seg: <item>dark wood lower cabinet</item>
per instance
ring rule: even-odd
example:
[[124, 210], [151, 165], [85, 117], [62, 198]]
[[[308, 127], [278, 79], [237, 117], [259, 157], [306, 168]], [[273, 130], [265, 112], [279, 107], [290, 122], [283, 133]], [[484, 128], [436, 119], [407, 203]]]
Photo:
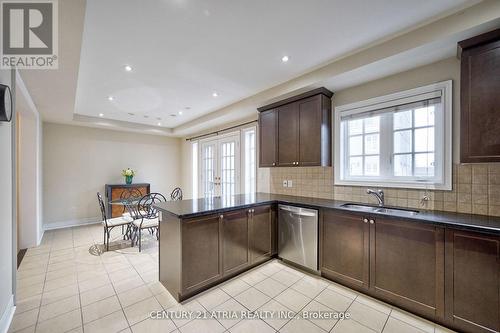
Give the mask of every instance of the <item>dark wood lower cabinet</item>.
[[378, 297], [432, 319], [444, 318], [444, 228], [397, 219], [371, 218], [370, 223], [370, 290]]
[[446, 269], [446, 297], [445, 301], [446, 307], [446, 318], [452, 326], [467, 332], [498, 332], [500, 328], [500, 276], [499, 271], [500, 237], [477, 233], [457, 230], [447, 230], [445, 255]]
[[369, 277], [369, 228], [368, 219], [364, 218], [360, 215], [348, 213], [343, 213], [331, 210], [323, 210], [322, 225], [322, 232], [320, 233], [321, 273], [327, 277], [332, 278], [347, 285], [363, 289], [368, 289]]
[[276, 246], [275, 242], [276, 234], [276, 213], [272, 206], [267, 205], [265, 206], [259, 206], [252, 209], [250, 225], [250, 232], [251, 238], [250, 246], [251, 262], [256, 263], [268, 259], [276, 253]]
[[222, 277], [222, 265], [220, 261], [221, 254], [220, 250], [222, 237], [221, 222], [218, 215], [212, 215], [208, 216], [202, 217], [182, 221], [182, 293], [187, 294], [206, 286]]
[[249, 245], [249, 223], [251, 214], [249, 210], [238, 210], [223, 214], [222, 223], [223, 236], [222, 239], [222, 251], [223, 273], [225, 275], [237, 272], [245, 268], [250, 264]]

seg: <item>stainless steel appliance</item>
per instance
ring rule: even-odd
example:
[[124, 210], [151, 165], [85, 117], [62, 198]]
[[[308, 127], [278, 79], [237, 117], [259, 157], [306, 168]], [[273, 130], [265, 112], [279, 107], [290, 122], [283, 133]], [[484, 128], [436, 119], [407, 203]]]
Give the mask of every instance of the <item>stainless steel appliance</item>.
[[287, 261], [311, 269], [309, 270], [318, 271], [318, 211], [316, 210], [283, 205], [279, 205], [278, 220], [278, 256]]

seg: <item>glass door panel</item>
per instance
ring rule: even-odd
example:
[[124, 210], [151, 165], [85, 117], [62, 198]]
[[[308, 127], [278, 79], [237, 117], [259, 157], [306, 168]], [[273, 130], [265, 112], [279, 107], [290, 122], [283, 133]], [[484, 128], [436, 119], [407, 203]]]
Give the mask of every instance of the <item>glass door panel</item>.
[[201, 189], [204, 197], [209, 197], [217, 195], [216, 192], [216, 180], [217, 162], [216, 149], [217, 147], [216, 142], [207, 142], [202, 144], [201, 155], [201, 161], [200, 165], [201, 169]]

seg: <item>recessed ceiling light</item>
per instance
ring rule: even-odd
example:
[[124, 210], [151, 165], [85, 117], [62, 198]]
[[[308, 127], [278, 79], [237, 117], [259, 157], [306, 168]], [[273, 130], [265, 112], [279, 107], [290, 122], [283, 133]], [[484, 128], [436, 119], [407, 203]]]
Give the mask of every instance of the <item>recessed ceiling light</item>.
[[159, 121], [158, 126], [161, 126], [161, 123]]
[[188, 110], [192, 109], [190, 108], [192, 107], [187, 106], [183, 109]]
[[100, 112], [99, 117], [103, 117], [104, 115], [105, 114], [101, 113]]
[[183, 111], [178, 111], [178, 114], [181, 115], [183, 114]]
[[129, 65], [125, 65], [127, 66], [124, 66], [125, 71], [129, 72], [132, 71], [132, 67]]
[[114, 99], [114, 97], [112, 96], [108, 96], [108, 100], [111, 101], [115, 100]]
[[289, 58], [289, 57], [285, 55], [286, 56], [284, 56], [281, 58], [282, 62], [288, 62]]
[[218, 97], [218, 93], [217, 92], [213, 92], [212, 95], [214, 97]]
[[170, 117], [176, 117], [178, 115], [174, 114], [170, 114]]
[[144, 115], [144, 118], [149, 118], [149, 116], [148, 115]]

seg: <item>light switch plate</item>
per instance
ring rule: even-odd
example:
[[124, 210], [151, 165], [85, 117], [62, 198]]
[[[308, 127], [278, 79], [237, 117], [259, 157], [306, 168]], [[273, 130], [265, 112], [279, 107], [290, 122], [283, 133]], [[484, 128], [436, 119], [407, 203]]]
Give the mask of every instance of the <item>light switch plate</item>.
[[293, 183], [292, 180], [288, 180], [288, 187], [291, 187], [289, 188], [293, 187]]
[[287, 180], [283, 180], [283, 187], [288, 187], [288, 183]]

